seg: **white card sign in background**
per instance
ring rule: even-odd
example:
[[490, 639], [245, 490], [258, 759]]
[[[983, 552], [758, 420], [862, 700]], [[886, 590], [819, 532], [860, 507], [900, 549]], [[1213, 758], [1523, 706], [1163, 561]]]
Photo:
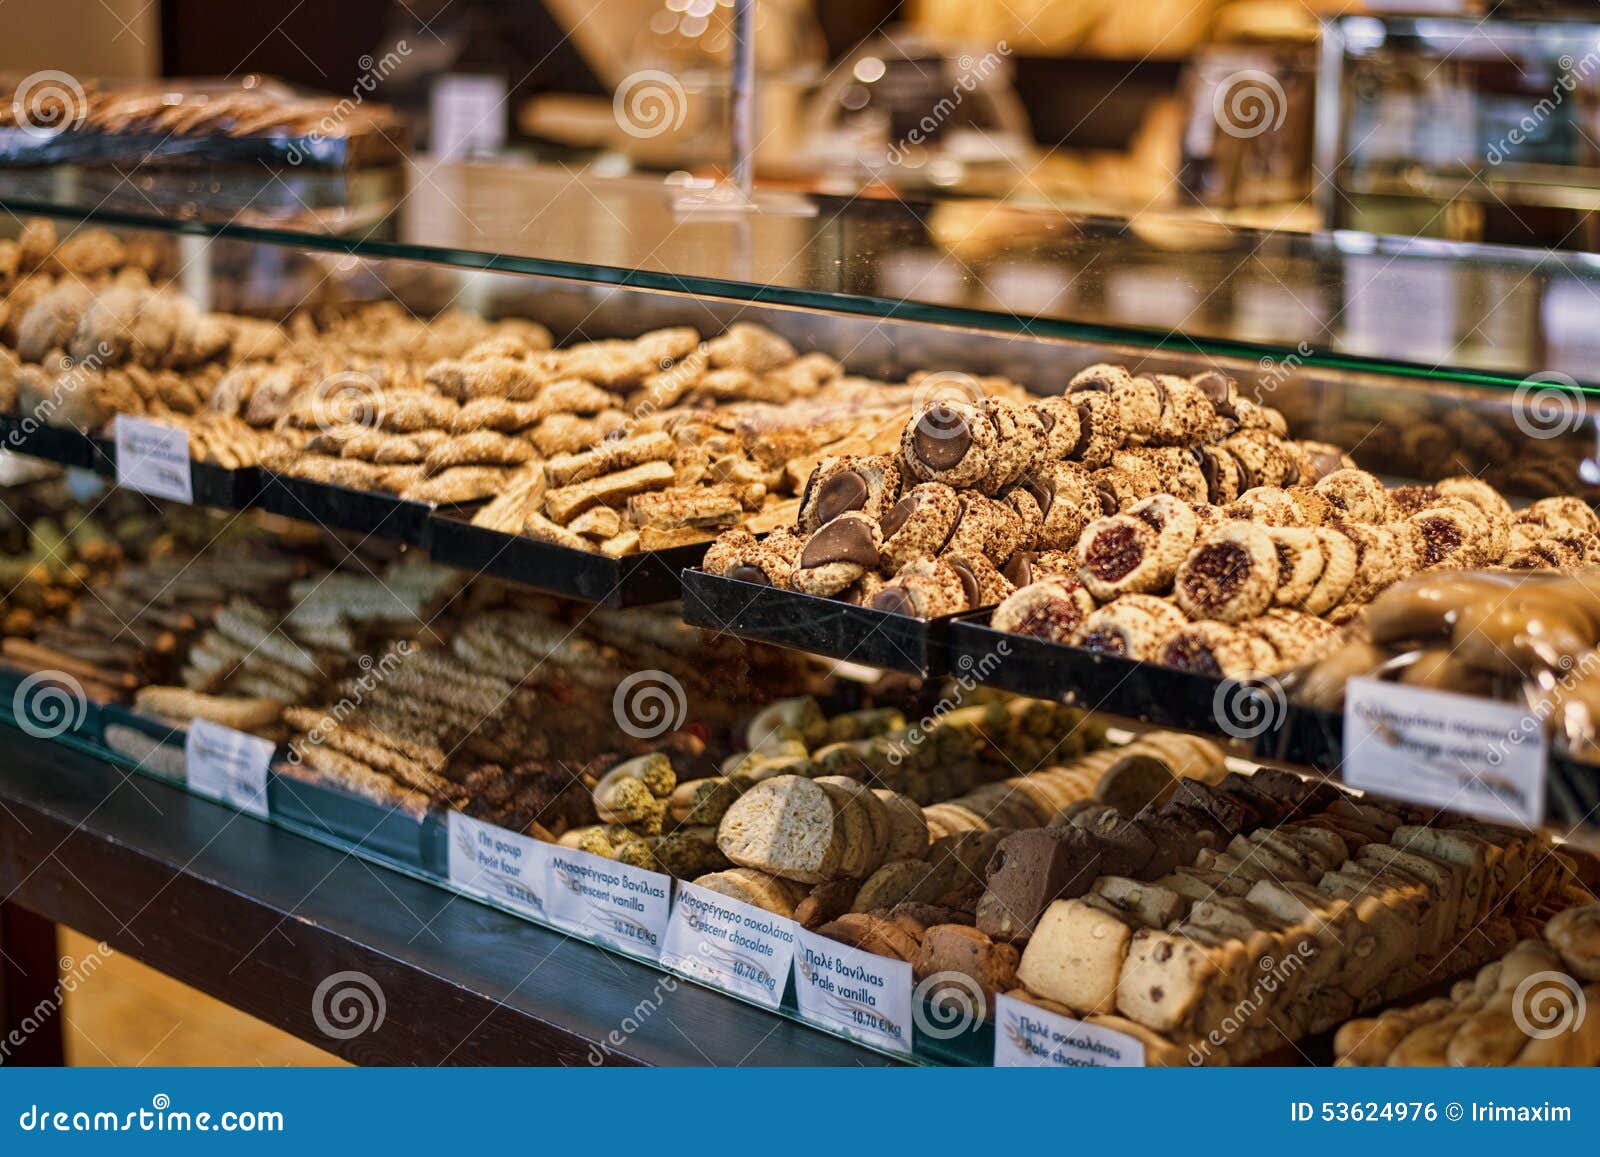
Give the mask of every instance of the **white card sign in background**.
[[995, 1002], [995, 1044], [993, 1062], [996, 1067], [1143, 1067], [1145, 1063], [1144, 1045], [1141, 1041], [1121, 1033], [1048, 1011], [1030, 1003], [999, 994]]
[[119, 414], [114, 421], [117, 485], [153, 496], [189, 504], [193, 504], [193, 487], [188, 434], [186, 430]]
[[680, 881], [677, 888], [662, 955], [663, 963], [712, 985], [777, 1009], [781, 1003], [795, 949], [797, 924], [765, 910]]
[[263, 817], [269, 814], [267, 787], [269, 768], [276, 746], [270, 741], [202, 719], [195, 719], [188, 726], [185, 743], [185, 765], [187, 785], [198, 793]]
[[545, 915], [544, 894], [548, 883], [547, 862], [551, 845], [469, 817], [457, 812], [450, 812], [447, 821], [449, 882], [468, 892], [495, 900], [521, 912], [541, 918]]
[[659, 956], [670, 916], [671, 876], [630, 866], [574, 849], [553, 846], [547, 858], [546, 909], [552, 921], [625, 950], [653, 958]]
[[1402, 800], [1469, 814], [1498, 822], [1536, 826], [1544, 820], [1546, 749], [1544, 730], [1538, 719], [1521, 707], [1473, 697], [1398, 685], [1371, 678], [1353, 678], [1346, 683], [1343, 779], [1349, 786]]
[[910, 1054], [913, 1048], [912, 999], [912, 966], [852, 947], [799, 928], [794, 960], [797, 1005], [803, 1018], [889, 1051]]

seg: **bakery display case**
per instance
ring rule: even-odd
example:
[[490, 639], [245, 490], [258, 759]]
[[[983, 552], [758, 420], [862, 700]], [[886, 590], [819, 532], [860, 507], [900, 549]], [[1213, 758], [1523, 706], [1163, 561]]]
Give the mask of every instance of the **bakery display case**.
[[1592, 328], [1575, 319], [1597, 276], [1586, 258], [1345, 234], [1267, 235], [1159, 215], [1125, 222], [980, 202], [913, 204], [806, 198], [808, 213], [688, 213], [673, 185], [478, 165], [413, 163], [394, 211], [358, 231], [95, 199], [0, 180], [11, 235], [0, 241], [0, 394], [5, 448], [68, 470], [9, 491], [1, 707], [24, 743], [133, 769], [741, 1001], [738, 1023], [807, 1026], [901, 1060], [945, 1064], [1504, 1063], [1594, 1063], [1593, 1041], [1570, 1032], [1551, 1045], [1475, 1019], [1473, 987], [1554, 968], [1594, 983], [1591, 844], [1600, 800], [1589, 679], [1600, 633]]

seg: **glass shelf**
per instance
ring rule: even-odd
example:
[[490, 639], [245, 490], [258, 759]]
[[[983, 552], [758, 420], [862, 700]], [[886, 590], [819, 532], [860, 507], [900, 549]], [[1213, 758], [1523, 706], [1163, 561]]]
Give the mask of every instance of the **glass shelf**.
[[1535, 374], [1564, 373], [1586, 387], [1600, 387], [1600, 328], [1592, 321], [1600, 295], [1600, 256], [1353, 233], [1275, 233], [1236, 228], [1201, 214], [1152, 214], [1125, 221], [979, 200], [928, 202], [805, 195], [815, 214], [764, 213], [734, 218], [675, 212], [679, 187], [655, 179], [602, 179], [557, 168], [418, 161], [370, 182], [345, 181], [342, 201], [292, 185], [294, 173], [136, 171], [129, 176], [62, 168], [0, 171], [0, 207], [18, 217], [34, 213], [466, 268], [544, 275], [579, 282], [1143, 349], [1250, 360], [1281, 359], [1338, 369], [1510, 387]]

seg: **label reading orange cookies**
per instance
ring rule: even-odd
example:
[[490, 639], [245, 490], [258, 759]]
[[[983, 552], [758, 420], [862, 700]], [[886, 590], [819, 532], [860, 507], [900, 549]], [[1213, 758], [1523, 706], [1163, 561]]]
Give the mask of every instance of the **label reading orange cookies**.
[[801, 1018], [887, 1051], [909, 1055], [913, 1050], [912, 1005], [912, 965], [870, 953], [799, 928], [795, 956], [796, 998]]
[[1496, 822], [1536, 827], [1544, 820], [1546, 743], [1542, 722], [1524, 708], [1463, 695], [1404, 686], [1369, 678], [1354, 678], [1346, 684], [1343, 779], [1349, 786], [1408, 802], [1444, 808]]
[[993, 1061], [994, 1067], [1145, 1067], [1144, 1043], [1122, 1033], [1076, 1020], [1001, 994], [995, 1000], [995, 1043]]
[[655, 959], [659, 957], [670, 913], [671, 877], [573, 849], [553, 847], [547, 859], [546, 913], [561, 927], [627, 952]]
[[470, 818], [456, 811], [448, 814], [448, 875], [451, 883], [465, 892], [499, 902], [517, 911], [542, 919], [546, 916], [543, 897], [548, 879], [547, 862], [552, 845]]
[[797, 924], [766, 910], [681, 881], [677, 887], [661, 962], [710, 985], [729, 991], [775, 1009], [781, 1004], [795, 950]]

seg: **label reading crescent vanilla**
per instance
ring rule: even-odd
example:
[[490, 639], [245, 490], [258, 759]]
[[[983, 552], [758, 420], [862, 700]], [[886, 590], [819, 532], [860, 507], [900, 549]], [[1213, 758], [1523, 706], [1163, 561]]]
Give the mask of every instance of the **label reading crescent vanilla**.
[[578, 934], [651, 959], [659, 957], [670, 914], [672, 877], [573, 849], [553, 847], [547, 860], [546, 911], [556, 924]]

